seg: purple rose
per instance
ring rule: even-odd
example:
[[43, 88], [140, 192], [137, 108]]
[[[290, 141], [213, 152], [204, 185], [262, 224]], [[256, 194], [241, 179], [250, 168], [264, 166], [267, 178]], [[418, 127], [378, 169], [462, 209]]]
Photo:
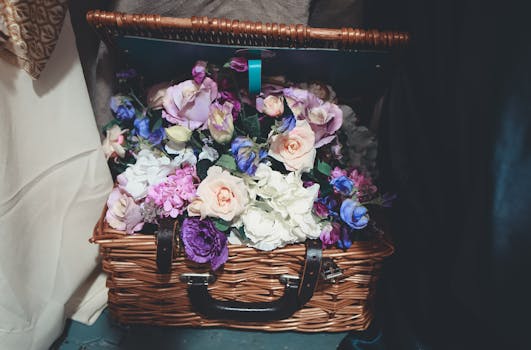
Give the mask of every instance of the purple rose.
[[329, 214], [329, 210], [325, 204], [320, 202], [315, 201], [313, 205], [313, 211], [319, 218], [324, 219], [322, 218], [327, 218]]
[[132, 102], [129, 98], [125, 96], [118, 95], [111, 97], [110, 108], [115, 115], [117, 119], [122, 120], [130, 120], [135, 117], [135, 109]]
[[197, 61], [195, 65], [192, 70], [192, 73], [193, 79], [198, 85], [202, 84], [206, 76], [206, 70], [207, 62], [203, 61]]
[[241, 110], [241, 104], [239, 100], [237, 98], [235, 94], [229, 91], [221, 91], [218, 96], [220, 104], [224, 104], [226, 102], [230, 102], [233, 106], [232, 110], [233, 120], [236, 120]]
[[282, 90], [282, 92], [290, 109], [297, 118], [301, 119], [306, 117], [309, 107], [316, 106], [323, 102], [314, 95], [310, 93], [306, 90], [295, 88], [290, 87]]
[[202, 220], [198, 218], [186, 218], [183, 222], [181, 230], [182, 240], [184, 244], [187, 257], [191, 260], [198, 263], [205, 263], [210, 262], [212, 270], [216, 270], [228, 260], [228, 252], [227, 239], [224, 233], [218, 230], [212, 221], [208, 219]]
[[311, 127], [315, 134], [315, 141], [316, 139], [315, 147], [318, 148], [331, 142], [336, 138], [335, 133], [341, 128], [343, 121], [343, 112], [335, 103], [325, 102], [324, 104], [310, 108], [306, 117]]
[[211, 103], [216, 99], [218, 91], [216, 83], [211, 79], [206, 77], [200, 85], [192, 80], [188, 80], [168, 88], [163, 99], [163, 106], [162, 117], [172, 124], [176, 124], [184, 126], [192, 130], [203, 127], [208, 118]]
[[238, 72], [244, 72], [248, 70], [248, 62], [246, 58], [240, 57], [235, 57], [233, 58], [232, 58], [229, 64], [230, 68], [235, 71]]
[[369, 219], [367, 212], [367, 209], [358, 202], [351, 199], [346, 199], [342, 204], [340, 210], [340, 216], [343, 221], [350, 227], [354, 229], [361, 229], [367, 226]]

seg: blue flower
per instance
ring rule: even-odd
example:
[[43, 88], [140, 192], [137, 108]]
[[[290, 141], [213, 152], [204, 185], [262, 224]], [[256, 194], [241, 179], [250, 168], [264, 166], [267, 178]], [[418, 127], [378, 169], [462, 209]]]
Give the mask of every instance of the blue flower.
[[341, 249], [348, 249], [352, 245], [352, 241], [350, 235], [349, 228], [342, 225], [341, 227], [341, 231], [339, 240], [337, 242], [338, 247]]
[[296, 125], [296, 119], [293, 114], [289, 116], [285, 117], [282, 119], [282, 123], [278, 129], [279, 132], [282, 133], [291, 131]]
[[341, 177], [333, 178], [330, 182], [330, 184], [335, 188], [333, 189], [345, 196], [348, 196], [352, 194], [354, 187], [354, 182], [346, 176], [339, 176]]
[[261, 161], [267, 157], [267, 151], [261, 148], [257, 145], [250, 139], [246, 137], [242, 136], [237, 136], [233, 141], [231, 145], [231, 152], [235, 159], [238, 167], [241, 171], [246, 173], [251, 176], [255, 174], [258, 165]]
[[340, 210], [340, 216], [343, 221], [350, 227], [354, 229], [361, 229], [367, 226], [369, 219], [367, 213], [367, 209], [358, 202], [351, 199], [346, 199], [342, 204]]
[[132, 102], [129, 98], [125, 96], [120, 96], [119, 95], [111, 97], [110, 106], [111, 109], [116, 116], [117, 119], [122, 120], [131, 120], [135, 115], [135, 109]]
[[161, 127], [152, 132], [148, 138], [149, 142], [154, 145], [158, 145], [161, 143], [165, 136], [165, 132], [164, 128]]
[[150, 128], [149, 124], [150, 124], [149, 118], [142, 118], [140, 119], [135, 119], [134, 123], [135, 133], [141, 137], [145, 139], [148, 139], [151, 133], [150, 132]]
[[164, 128], [161, 127], [152, 132], [151, 133], [150, 126], [150, 122], [149, 118], [142, 118], [140, 119], [135, 119], [134, 124], [134, 130], [135, 134], [143, 138], [148, 140], [151, 144], [155, 145], [159, 145], [165, 137], [165, 133]]
[[332, 217], [336, 217], [337, 218], [339, 216], [337, 210], [339, 206], [339, 202], [335, 197], [334, 195], [329, 195], [321, 199], [319, 197], [318, 202], [323, 204], [327, 207], [329, 211], [329, 215]]

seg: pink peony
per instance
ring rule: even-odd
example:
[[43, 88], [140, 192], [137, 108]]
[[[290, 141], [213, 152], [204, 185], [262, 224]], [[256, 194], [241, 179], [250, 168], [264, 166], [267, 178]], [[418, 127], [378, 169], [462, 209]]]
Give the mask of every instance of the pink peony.
[[111, 227], [118, 230], [124, 231], [130, 234], [137, 231], [141, 230], [144, 224], [140, 206], [135, 202], [133, 198], [129, 196], [117, 187], [111, 192], [107, 201], [107, 205], [106, 220]]
[[208, 118], [210, 104], [216, 99], [218, 91], [216, 83], [211, 79], [206, 77], [200, 85], [192, 80], [188, 80], [176, 85], [169, 87], [166, 91], [163, 101], [163, 106], [162, 117], [172, 124], [177, 124], [182, 125], [192, 130], [203, 127]]
[[185, 166], [184, 168], [175, 170], [175, 175], [170, 175], [162, 182], [154, 186], [150, 187], [146, 199], [146, 203], [153, 203], [162, 209], [162, 216], [169, 217], [175, 218], [184, 212], [190, 200], [194, 198], [196, 194], [196, 189], [198, 180], [196, 175], [195, 168], [191, 166]]

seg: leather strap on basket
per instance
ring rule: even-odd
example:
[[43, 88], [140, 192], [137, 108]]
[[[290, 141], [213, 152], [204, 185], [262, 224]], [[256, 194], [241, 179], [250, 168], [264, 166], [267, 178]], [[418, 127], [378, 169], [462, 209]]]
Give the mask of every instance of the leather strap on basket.
[[320, 272], [322, 261], [322, 244], [320, 240], [306, 240], [306, 256], [305, 263], [299, 287], [298, 300], [299, 298], [299, 305], [301, 306], [308, 302], [312, 297], [319, 279]]
[[157, 249], [156, 256], [156, 261], [158, 272], [162, 274], [166, 274], [171, 272], [172, 261], [173, 259], [173, 254], [175, 247], [175, 229], [177, 224], [177, 220], [165, 219], [161, 219], [159, 223], [159, 229], [156, 236]]

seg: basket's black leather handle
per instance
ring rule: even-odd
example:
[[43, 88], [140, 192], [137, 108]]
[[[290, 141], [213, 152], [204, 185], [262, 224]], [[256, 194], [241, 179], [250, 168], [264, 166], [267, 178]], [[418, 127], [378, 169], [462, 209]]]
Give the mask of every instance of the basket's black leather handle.
[[226, 319], [241, 321], [259, 322], [276, 320], [288, 318], [305, 304], [312, 296], [318, 281], [322, 258], [322, 243], [318, 240], [308, 240], [306, 246], [306, 260], [301, 278], [295, 275], [295, 280], [287, 278], [285, 291], [283, 296], [276, 300], [271, 302], [250, 302], [224, 301], [217, 300], [211, 297], [208, 291], [208, 281], [204, 279], [204, 276], [212, 276], [208, 274], [191, 276], [188, 280], [189, 285], [188, 290], [188, 296], [193, 307], [196, 311], [209, 318]]
[[300, 308], [298, 300], [298, 284], [287, 284], [285, 290], [284, 295], [280, 298], [272, 302], [248, 302], [250, 303], [231, 301], [222, 301], [212, 298], [209, 293], [207, 285], [195, 285], [191, 284], [188, 289], [188, 294], [192, 305], [196, 311], [210, 318], [257, 322], [277, 320], [289, 317]]

